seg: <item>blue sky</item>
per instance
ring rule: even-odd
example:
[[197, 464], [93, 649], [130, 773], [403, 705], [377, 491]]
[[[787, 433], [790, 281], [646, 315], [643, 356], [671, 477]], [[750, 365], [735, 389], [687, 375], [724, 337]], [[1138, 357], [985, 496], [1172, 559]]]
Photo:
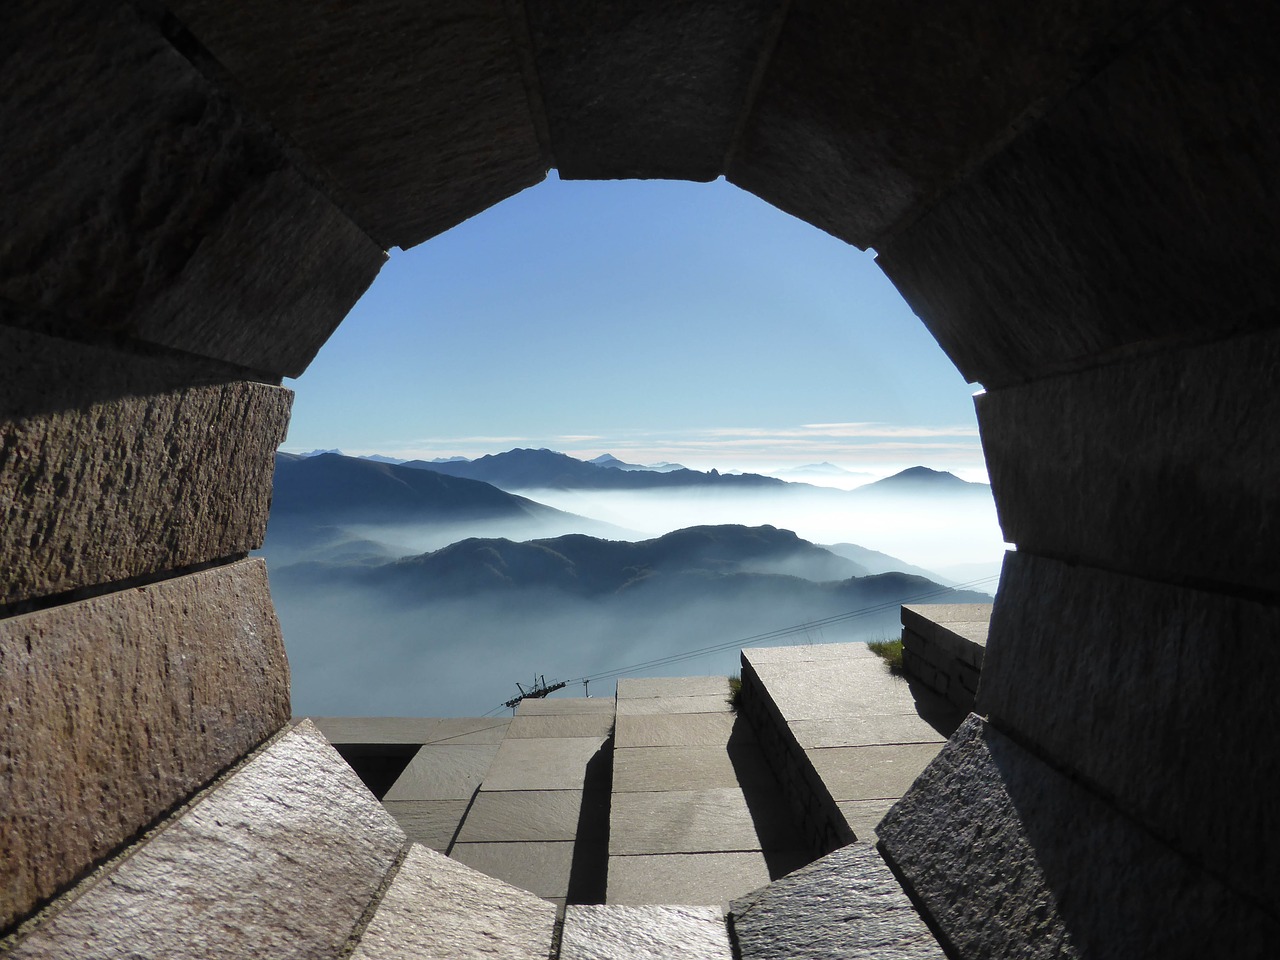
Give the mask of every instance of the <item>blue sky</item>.
[[768, 469], [828, 460], [852, 470], [886, 473], [920, 463], [976, 479], [985, 478], [972, 405], [973, 392], [873, 262], [872, 257], [722, 181], [706, 184], [666, 181], [564, 182], [553, 174], [545, 181], [409, 252], [395, 250], [381, 274], [301, 378], [287, 383], [297, 392], [286, 451], [338, 448], [349, 454], [379, 453], [407, 458], [494, 453], [515, 446], [548, 447], [587, 458], [607, 451], [637, 463], [671, 459], [699, 469]]

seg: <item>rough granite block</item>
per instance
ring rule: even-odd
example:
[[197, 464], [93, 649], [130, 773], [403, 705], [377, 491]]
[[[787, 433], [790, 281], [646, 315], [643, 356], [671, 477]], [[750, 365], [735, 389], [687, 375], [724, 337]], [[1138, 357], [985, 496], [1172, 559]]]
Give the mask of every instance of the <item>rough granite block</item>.
[[732, 960], [733, 956], [723, 915], [716, 907], [664, 906], [571, 905], [566, 910], [559, 960], [665, 960], [676, 956], [689, 960]]
[[81, 875], [285, 724], [289, 717], [289, 672], [279, 628], [269, 599], [264, 561], [255, 559], [0, 621], [0, 703], [9, 707], [0, 711], [0, 860], [6, 880], [0, 887], [0, 930]]
[[0, 113], [6, 136], [0, 147], [0, 163], [6, 171], [0, 198], [0, 295], [28, 309], [43, 310], [92, 330], [116, 332], [273, 374], [297, 376], [382, 267], [384, 252], [289, 167], [271, 131], [246, 116], [129, 4], [52, 2], [21, 5], [6, 18], [6, 94]]
[[676, 903], [690, 905], [727, 906], [728, 902], [768, 883], [771, 878], [768, 864], [763, 853], [756, 851], [745, 852], [622, 856], [609, 856], [606, 903], [633, 905]]
[[140, 955], [187, 960], [253, 955], [286, 960], [338, 955], [404, 846], [404, 834], [315, 728], [304, 720], [131, 854], [14, 947], [7, 956], [19, 960], [103, 960]]
[[[1270, 212], [1280, 185], [1280, 127], [1260, 119], [1280, 94], [1272, 38], [1280, 33], [1280, 9], [1269, 3], [1184, 3], [955, 190], [880, 250], [879, 263], [966, 378], [993, 387], [1016, 383], [1122, 346], [1169, 338], [1213, 338], [1253, 327], [1274, 326], [1280, 299], [1280, 226]], [[955, 114], [969, 124], [973, 116], [967, 108]], [[1209, 382], [1198, 369], [1194, 383]]]
[[748, 98], [753, 74], [771, 36], [771, 23], [781, 4], [776, 0], [717, 0], [693, 4], [672, 0], [566, 4], [552, 0], [529, 0], [525, 3], [557, 169], [568, 179], [664, 178], [709, 181], [719, 176]]
[[731, 904], [730, 921], [741, 960], [790, 960], [801, 957], [821, 957], [833, 960], [944, 960], [946, 955], [875, 848], [868, 843], [857, 843], [845, 847]]
[[421, 846], [412, 847], [351, 956], [355, 960], [415, 960], [426, 957], [457, 958], [497, 955], [510, 960], [544, 960], [550, 953], [556, 907], [520, 889], [495, 880]]
[[215, 382], [193, 361], [139, 357], [0, 326], [0, 350], [8, 366], [0, 381], [0, 528], [0, 605], [244, 554], [262, 544], [270, 502], [274, 451], [285, 436], [292, 396], [290, 390], [244, 381]]
[[1280, 419], [1280, 392], [1276, 388], [1276, 370], [1280, 368], [1280, 332], [1272, 331], [1171, 351], [987, 393], [976, 401], [979, 421], [1004, 537], [1024, 551], [1049, 555], [1170, 582], [1224, 584], [1280, 595], [1275, 572], [1280, 566], [1280, 432], [1271, 427]]
[[228, 71], [251, 102], [297, 146], [351, 216], [384, 247], [416, 245], [544, 178], [548, 166], [537, 139], [511, 19], [501, 0], [450, 0], [425, 5], [397, 0], [362, 0], [360, 4], [326, 3], [319, 8], [307, 0], [284, 0], [243, 10], [212, 0], [174, 0], [168, 6]]
[[767, 69], [739, 150], [727, 170], [730, 181], [847, 242], [866, 248], [1010, 138], [1024, 121], [1065, 89], [1106, 50], [1127, 19], [1166, 5], [1155, 0], [1130, 0], [1120, 3], [1025, 4], [1014, 0], [932, 3], [927, 5], [794, 0]]
[[1094, 784], [1160, 836], [1280, 915], [1280, 827], [1274, 815], [1274, 786], [1280, 782], [1280, 735], [1273, 721], [1276, 677], [1280, 676], [1280, 607], [1217, 594], [1173, 587], [1019, 553], [1007, 557], [1005, 578], [996, 609], [978, 709], [1063, 768]]
[[972, 714], [913, 788], [887, 815], [878, 828], [879, 847], [916, 900], [950, 942], [949, 955], [960, 958], [1021, 958], [1240, 957], [1269, 955], [1280, 936], [1280, 924], [1099, 799], [1027, 752]]

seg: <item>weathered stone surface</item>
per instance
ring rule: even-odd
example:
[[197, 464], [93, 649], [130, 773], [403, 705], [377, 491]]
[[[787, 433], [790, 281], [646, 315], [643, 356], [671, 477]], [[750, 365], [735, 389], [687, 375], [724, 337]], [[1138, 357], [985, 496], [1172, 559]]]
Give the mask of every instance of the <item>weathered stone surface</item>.
[[383, 800], [383, 806], [395, 819], [410, 840], [443, 853], [447, 851], [469, 806], [469, 802], [464, 800], [391, 801]]
[[488, 877], [421, 846], [413, 846], [352, 954], [353, 960], [418, 960], [425, 957], [457, 958], [496, 955], [513, 960], [544, 960], [549, 955], [556, 911], [554, 906], [524, 891]]
[[741, 960], [790, 960], [798, 957], [819, 956], [836, 960], [924, 960], [943, 960], [945, 954], [880, 855], [871, 844], [857, 842], [732, 903], [730, 917]]
[[436, 744], [419, 750], [385, 796], [383, 800], [443, 800], [470, 799], [485, 778], [500, 748], [495, 744], [440, 745]]
[[748, 647], [751, 661], [758, 665], [781, 662], [791, 664], [804, 662], [857, 659], [876, 659], [877, 655], [872, 652], [864, 641], [851, 643], [807, 643], [775, 647]]
[[57, 1], [14, 10], [6, 19], [6, 94], [0, 122], [8, 133], [0, 150], [5, 173], [0, 208], [0, 296], [27, 308], [45, 310], [97, 330], [109, 330], [278, 375], [297, 376], [380, 269], [385, 254], [287, 165], [270, 131], [250, 120], [162, 37], [158, 26], [142, 20], [132, 5]]
[[731, 737], [749, 740], [754, 739], [754, 732], [748, 724], [732, 713], [653, 715], [627, 715], [616, 724], [616, 744], [618, 748], [653, 746], [694, 746], [724, 744]]
[[404, 835], [315, 728], [305, 721], [255, 757], [201, 801], [144, 844], [15, 947], [8, 957], [89, 960], [147, 955], [188, 960], [253, 955], [293, 959], [335, 955], [345, 943], [403, 847]]
[[382, 245], [408, 247], [427, 239], [544, 178], [548, 166], [537, 140], [510, 20], [501, 0], [453, 0], [424, 6], [399, 0], [374, 0], [354, 6], [327, 3], [322, 12], [302, 0], [261, 5], [248, 14], [212, 0], [174, 0], [169, 6], [216, 59], [231, 72], [246, 95], [303, 152], [351, 215]]
[[1172, 582], [1231, 584], [1277, 596], [1280, 592], [1274, 572], [1280, 564], [1280, 432], [1271, 427], [1280, 417], [1275, 371], [1280, 368], [1280, 333], [1273, 331], [1159, 354], [991, 392], [977, 400], [979, 420], [1005, 538], [1026, 550]]
[[528, 738], [504, 741], [484, 778], [485, 790], [583, 790], [587, 764], [603, 745], [603, 737], [541, 738]]
[[734, 787], [743, 784], [774, 786], [773, 775], [756, 744], [750, 742], [728, 748], [723, 742], [719, 745], [619, 748], [614, 751], [613, 793]]
[[660, 697], [638, 697], [617, 700], [617, 717], [661, 714], [727, 713], [731, 712], [727, 702], [728, 694], [722, 695], [682, 696]]
[[521, 702], [516, 711], [516, 717], [535, 716], [549, 716], [591, 714], [603, 713], [613, 715], [615, 708], [614, 698], [599, 697], [585, 698], [566, 698], [550, 697], [545, 699], [525, 700]]
[[545, 790], [499, 791], [481, 790], [472, 804], [458, 837], [458, 842], [557, 841], [572, 841], [576, 839], [583, 794], [577, 790]]
[[619, 678], [617, 685], [617, 699], [696, 697], [718, 696], [726, 698], [729, 694], [728, 678], [721, 676], [688, 677], [634, 678]]
[[754, 71], [771, 36], [771, 24], [781, 4], [776, 0], [730, 0], [693, 4], [672, 0], [571, 5], [543, 0], [527, 0], [526, 7], [556, 164], [562, 176], [572, 179], [660, 178], [711, 181], [719, 175], [747, 102]]
[[687, 960], [732, 960], [733, 956], [723, 915], [714, 907], [664, 906], [575, 905], [567, 907], [560, 953], [561, 960], [662, 960], [678, 956]]
[[901, 620], [904, 627], [943, 649], [949, 654], [980, 666], [982, 661], [982, 649], [986, 645], [993, 604], [912, 604], [901, 606]]
[[332, 744], [402, 744], [437, 745], [500, 744], [511, 722], [505, 718], [380, 718], [355, 717], [311, 717], [312, 721]]
[[936, 725], [915, 714], [876, 715], [793, 721], [789, 726], [799, 746], [807, 750], [830, 747], [856, 747], [887, 744], [942, 743], [963, 719], [963, 715], [956, 711], [953, 723]]
[[769, 883], [771, 878], [768, 863], [760, 851], [744, 852], [623, 856], [610, 856], [608, 870], [607, 903], [633, 905], [676, 903], [690, 905], [726, 906], [733, 899]]
[[261, 545], [270, 505], [274, 450], [284, 438], [293, 393], [285, 389], [243, 381], [184, 386], [184, 379], [203, 380], [193, 362], [136, 357], [0, 326], [0, 350], [9, 366], [0, 381], [0, 523], [0, 605], [242, 554]]
[[746, 650], [743, 655], [752, 665], [784, 719], [788, 722], [837, 718], [943, 713], [954, 713], [953, 708], [931, 691], [913, 689], [909, 683], [888, 673], [879, 657], [831, 661], [804, 661], [797, 663], [769, 662], [755, 663], [754, 651]]
[[800, 845], [786, 809], [779, 798], [763, 794], [755, 795], [750, 805], [742, 790], [727, 788], [657, 792], [615, 793], [612, 798], [609, 846], [611, 856], [675, 853], [719, 852], [761, 849], [789, 849]]
[[1276, 606], [1159, 584], [1019, 553], [1008, 556], [1004, 583], [996, 609], [978, 709], [1047, 757], [1091, 783], [1167, 841], [1280, 915], [1280, 879], [1273, 868], [1280, 855], [1280, 828], [1274, 816], [1274, 786], [1280, 782], [1280, 737], [1274, 719], [1275, 678], [1280, 675], [1280, 610]]
[[992, 387], [1025, 380], [1071, 361], [1134, 343], [1188, 336], [1206, 338], [1249, 327], [1274, 326], [1279, 297], [1274, 279], [1280, 271], [1280, 229], [1269, 211], [1280, 188], [1280, 129], [1260, 119], [1262, 106], [1280, 95], [1271, 38], [1280, 32], [1280, 11], [1270, 4], [1193, 3], [1180, 6], [1158, 27], [1133, 45], [901, 235], [881, 248], [880, 263], [967, 379]]
[[548, 900], [564, 899], [569, 886], [574, 850], [573, 842], [485, 842], [481, 843], [456, 843], [450, 853], [453, 858], [489, 876], [494, 877]]
[[798, 0], [791, 5], [738, 153], [729, 166], [728, 179], [792, 214], [860, 247], [878, 245], [879, 238], [1008, 139], [1024, 119], [1072, 82], [1129, 16], [1164, 5], [1159, 2], [1024, 4], [1012, 1], [935, 4], [925, 14], [910, 5]]
[[5, 879], [0, 888], [0, 930], [79, 876], [96, 860], [108, 855], [285, 724], [289, 717], [289, 673], [279, 629], [268, 595], [264, 563], [257, 559], [0, 621], [0, 702], [9, 708], [0, 712], [0, 861]]
[[942, 745], [938, 742], [811, 749], [807, 753], [818, 775], [836, 801], [893, 798], [902, 796], [935, 756]]
[[534, 715], [516, 716], [511, 722], [507, 735], [511, 739], [534, 738], [559, 738], [590, 737], [600, 741], [609, 734], [614, 724], [613, 715], [602, 713], [544, 716]]
[[909, 793], [889, 813], [878, 829], [881, 851], [952, 946], [952, 955], [965, 958], [994, 957], [1264, 956], [1274, 948], [1280, 925], [1087, 791], [1032, 756], [977, 717], [971, 716]]

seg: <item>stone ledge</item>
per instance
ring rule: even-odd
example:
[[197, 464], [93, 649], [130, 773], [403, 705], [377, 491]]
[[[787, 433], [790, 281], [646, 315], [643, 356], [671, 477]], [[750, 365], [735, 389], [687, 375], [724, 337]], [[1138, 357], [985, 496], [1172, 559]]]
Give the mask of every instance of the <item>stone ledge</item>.
[[732, 960], [733, 956], [723, 916], [716, 907], [668, 906], [570, 905], [566, 910], [559, 960], [654, 960], [678, 957], [688, 960]]
[[5, 881], [0, 887], [0, 930], [10, 924], [114, 851], [286, 723], [289, 715], [288, 664], [267, 588], [264, 562], [257, 559], [0, 621], [0, 702], [11, 706], [0, 714], [0, 790], [5, 809], [0, 851]]

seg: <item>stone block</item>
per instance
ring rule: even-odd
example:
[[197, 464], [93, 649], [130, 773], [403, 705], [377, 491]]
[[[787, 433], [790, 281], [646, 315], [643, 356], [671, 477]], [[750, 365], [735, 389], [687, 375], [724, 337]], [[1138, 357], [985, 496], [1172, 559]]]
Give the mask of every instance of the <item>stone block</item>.
[[725, 852], [759, 849], [786, 850], [801, 846], [799, 838], [781, 798], [766, 794], [754, 794], [750, 804], [741, 789], [719, 788], [685, 791], [614, 793], [611, 805], [609, 849], [611, 857], [667, 853]]
[[741, 739], [754, 739], [754, 732], [748, 724], [735, 714], [726, 712], [664, 715], [627, 715], [616, 724], [616, 744], [618, 748], [653, 746], [702, 746], [728, 743], [730, 736]]
[[499, 791], [481, 790], [474, 799], [458, 837], [458, 843], [532, 841], [572, 841], [576, 840], [583, 794], [577, 790], [545, 790]]
[[436, 745], [421, 748], [382, 799], [389, 801], [412, 800], [469, 800], [484, 780], [499, 750], [499, 744]]
[[992, 604], [915, 604], [902, 606], [901, 615], [904, 631], [910, 631], [920, 638], [943, 650], [949, 655], [980, 668], [992, 613]]
[[212, 382], [200, 365], [186, 360], [139, 357], [0, 326], [0, 348], [9, 366], [0, 381], [0, 503], [5, 504], [0, 532], [0, 605], [193, 565], [245, 553], [261, 545], [270, 505], [274, 450], [284, 438], [293, 393], [285, 389], [246, 381]]
[[375, 276], [385, 258], [383, 252], [287, 164], [271, 131], [247, 117], [130, 5], [57, 2], [27, 5], [5, 21], [8, 35], [16, 40], [5, 62], [7, 89], [0, 122], [8, 133], [0, 152], [5, 174], [0, 206], [0, 296], [27, 309], [47, 311], [91, 330], [118, 333], [272, 374], [297, 376]]
[[819, 957], [843, 960], [944, 960], [946, 955], [877, 850], [868, 843], [857, 843], [845, 847], [732, 903], [729, 918], [741, 960], [789, 960], [800, 957]]
[[0, 715], [0, 797], [4, 797], [0, 850], [5, 881], [0, 886], [0, 930], [59, 891], [279, 729], [289, 718], [289, 672], [279, 628], [269, 599], [264, 562], [255, 559], [0, 621], [0, 702], [9, 705]]
[[544, 178], [548, 166], [538, 142], [511, 22], [502, 0], [451, 0], [424, 6], [399, 0], [368, 0], [357, 5], [327, 2], [320, 8], [302, 0], [259, 5], [249, 13], [212, 0], [174, 0], [168, 6], [220, 64], [232, 73], [247, 99], [295, 144], [352, 217], [384, 247], [416, 245]]
[[1019, 126], [1072, 83], [1112, 42], [1126, 20], [1163, 5], [1152, 0], [1108, 4], [1076, 3], [1046, 6], [1009, 1], [932, 3], [926, 11], [910, 5], [800, 0], [791, 4], [776, 49], [765, 72], [742, 143], [727, 172], [730, 181], [826, 231], [860, 247], [878, 246], [881, 238], [1013, 136]]
[[610, 714], [600, 713], [570, 714], [546, 716], [534, 715], [516, 716], [511, 722], [506, 736], [513, 739], [536, 738], [540, 739], [586, 737], [601, 741], [613, 730], [614, 720]]
[[587, 765], [603, 745], [603, 737], [545, 738], [506, 739], [501, 745], [484, 779], [484, 789], [496, 791], [515, 790], [583, 790]]
[[439, 745], [500, 744], [511, 722], [505, 718], [385, 718], [361, 717], [310, 717], [311, 721], [317, 726], [331, 743], [362, 745], [384, 744], [409, 745]]
[[1280, 332], [1272, 331], [1148, 356], [991, 392], [977, 400], [979, 420], [1005, 538], [1025, 550], [1165, 581], [1230, 585], [1277, 596], [1276, 570], [1280, 564], [1280, 437], [1270, 426], [1280, 417], [1280, 395], [1275, 388], [1275, 372], [1280, 366]]
[[732, 900], [768, 883], [771, 878], [769, 865], [760, 851], [628, 856], [609, 856], [607, 903], [630, 905], [663, 904], [672, 902], [688, 905], [706, 905], [724, 907]]
[[794, 663], [820, 661], [877, 658], [864, 641], [851, 643], [809, 643], [778, 647], [749, 647], [750, 659], [754, 664], [781, 663]]
[[695, 676], [689, 677], [633, 678], [620, 678], [617, 683], [617, 699], [653, 698], [700, 697], [716, 696], [728, 697], [729, 693], [728, 678], [723, 676]]
[[1273, 721], [1276, 676], [1280, 676], [1280, 609], [1273, 605], [1154, 583], [1020, 553], [1008, 556], [1004, 585], [997, 603], [978, 709], [1063, 769], [1091, 784], [1162, 838], [1280, 915], [1280, 879], [1273, 868], [1280, 855], [1280, 828], [1273, 814], [1275, 785], [1280, 782], [1280, 736]]
[[574, 842], [484, 842], [480, 843], [456, 843], [450, 853], [453, 858], [489, 876], [497, 878], [546, 900], [564, 899], [569, 886], [574, 850]]
[[899, 236], [880, 246], [879, 262], [966, 378], [991, 388], [1023, 381], [1126, 345], [1184, 338], [1209, 339], [1248, 328], [1275, 325], [1280, 269], [1280, 231], [1271, 212], [1280, 183], [1280, 129], [1259, 119], [1280, 91], [1271, 38], [1280, 32], [1280, 10], [1267, 4], [1202, 2], [1179, 5], [1158, 26], [1130, 46]]
[[709, 181], [719, 177], [748, 99], [757, 64], [767, 51], [781, 3], [776, 0], [720, 0], [690, 5], [677, 0], [566, 4], [544, 0], [529, 0], [525, 3], [555, 160], [562, 176], [571, 179], [661, 178]]
[[943, 743], [963, 719], [963, 715], [953, 711], [953, 721], [949, 723], [932, 723], [916, 714], [879, 715], [812, 720], [798, 720], [790, 724], [791, 731], [800, 747], [806, 750], [831, 747], [857, 747], [873, 745], [894, 744]]
[[550, 697], [543, 699], [523, 700], [514, 712], [516, 717], [535, 716], [548, 716], [598, 714], [614, 715], [615, 703], [613, 697], [574, 698], [556, 697]]
[[728, 703], [728, 692], [723, 695], [680, 696], [662, 697], [639, 697], [617, 700], [617, 717], [665, 714], [731, 713]]
[[388, 801], [384, 800], [383, 805], [394, 818], [411, 841], [446, 854], [470, 803], [466, 800]]
[[746, 650], [742, 656], [752, 664], [762, 685], [767, 689], [781, 716], [787, 722], [836, 718], [920, 713], [939, 708], [939, 698], [928, 691], [917, 691], [905, 680], [896, 678], [887, 672], [879, 658], [791, 663], [756, 663], [751, 658], [754, 651]]
[[351, 956], [355, 960], [391, 960], [414, 957], [472, 957], [496, 955], [513, 960], [544, 960], [550, 954], [556, 907], [524, 891], [488, 877], [416, 844], [409, 852]]
[[974, 715], [970, 717], [914, 787], [888, 814], [878, 829], [879, 847], [915, 900], [950, 944], [949, 954], [956, 957], [1124, 957], [1139, 953], [1149, 956], [1264, 956], [1273, 948], [1280, 926], [1254, 903], [1238, 895], [1075, 782], [1057, 772]]
[[941, 744], [931, 743], [899, 744], [811, 749], [807, 752], [817, 774], [835, 801], [896, 798], [902, 796], [937, 754]]
[[753, 786], [773, 786], [773, 774], [756, 744], [750, 743], [728, 747], [723, 745], [620, 748], [616, 749], [614, 756], [613, 793], [720, 788], [749, 784]]
[[560, 955], [561, 960], [658, 960], [678, 956], [687, 960], [732, 960], [733, 956], [723, 915], [713, 907], [665, 906], [572, 905], [566, 909]]
[[90, 960], [145, 955], [186, 960], [216, 956], [243, 956], [249, 944], [252, 954], [285, 959], [338, 956], [402, 850], [404, 834], [315, 728], [305, 721], [269, 746], [119, 863], [15, 945], [7, 957]]

